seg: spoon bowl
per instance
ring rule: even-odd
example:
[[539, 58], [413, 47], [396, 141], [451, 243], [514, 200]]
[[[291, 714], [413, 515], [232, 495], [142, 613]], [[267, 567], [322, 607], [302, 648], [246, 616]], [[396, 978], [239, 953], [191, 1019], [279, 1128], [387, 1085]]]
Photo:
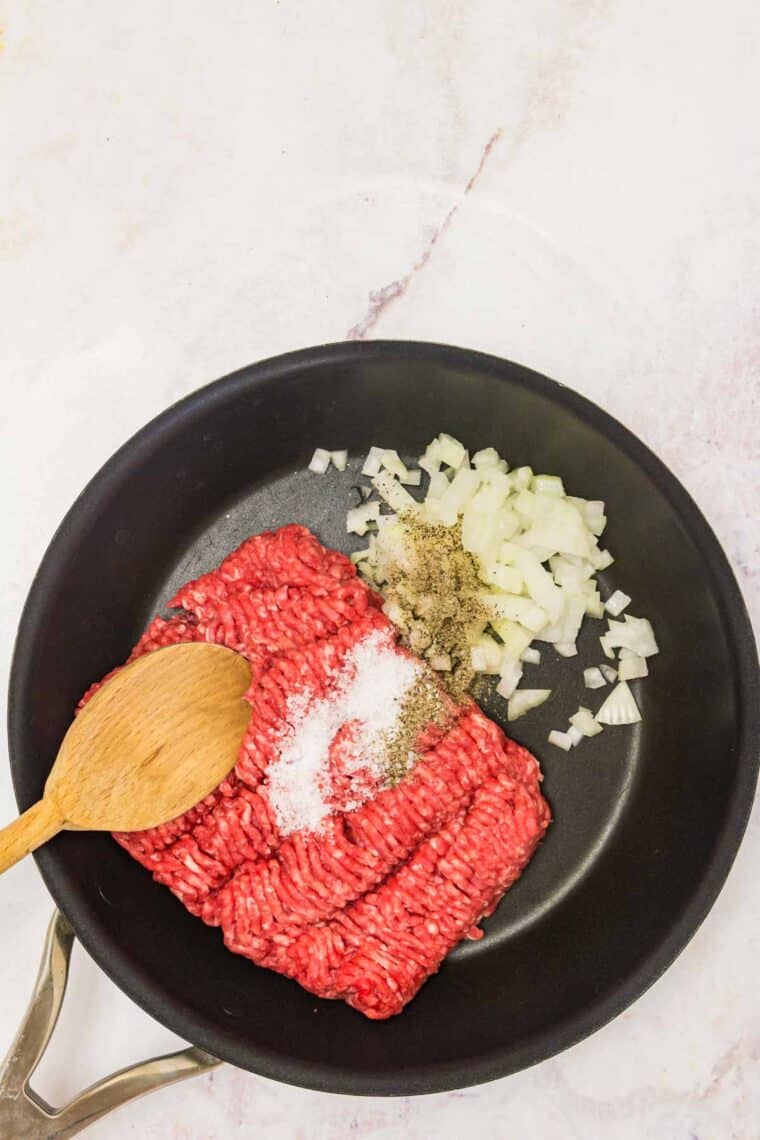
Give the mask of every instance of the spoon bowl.
[[233, 768], [251, 711], [244, 697], [250, 683], [250, 666], [244, 657], [223, 646], [188, 642], [148, 653], [118, 671], [92, 696], [66, 732], [41, 800], [0, 833], [0, 873], [61, 830], [135, 831], [157, 826], [181, 815], [209, 794]]

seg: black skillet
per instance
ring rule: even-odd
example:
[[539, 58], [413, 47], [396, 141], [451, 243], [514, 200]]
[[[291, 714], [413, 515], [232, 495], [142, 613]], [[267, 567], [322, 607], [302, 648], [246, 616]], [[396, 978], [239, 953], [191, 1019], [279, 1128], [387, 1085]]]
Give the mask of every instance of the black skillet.
[[[37, 799], [75, 703], [89, 683], [123, 660], [146, 622], [183, 580], [209, 569], [247, 534], [298, 520], [331, 546], [349, 549], [343, 521], [359, 458], [373, 442], [416, 456], [435, 433], [448, 430], [474, 448], [493, 445], [513, 464], [561, 474], [570, 493], [607, 500], [610, 522], [605, 538], [617, 561], [603, 576], [606, 589], [620, 586], [634, 598], [631, 609], [652, 619], [661, 649], [647, 680], [633, 685], [645, 717], [638, 727], [611, 729], [567, 755], [546, 744], [547, 732], [596, 695], [583, 690], [579, 667], [600, 661], [597, 623], [587, 622], [579, 659], [560, 661], [550, 649], [529, 675], [556, 692], [549, 704], [516, 723], [513, 734], [540, 756], [555, 822], [527, 871], [486, 924], [486, 938], [457, 949], [402, 1015], [383, 1023], [370, 1022], [340, 1003], [317, 1000], [294, 984], [224, 950], [219, 932], [194, 919], [106, 835], [67, 832], [36, 855], [47, 885], [87, 950], [120, 987], [159, 1021], [221, 1059], [266, 1076], [316, 1089], [363, 1094], [426, 1093], [484, 1082], [541, 1061], [598, 1028], [640, 995], [674, 959], [703, 919], [725, 880], [746, 824], [757, 777], [760, 695], [756, 650], [740, 593], [718, 542], [691, 499], [662, 463], [623, 427], [582, 397], [523, 367], [470, 351], [418, 343], [379, 342], [314, 348], [254, 365], [195, 393], [157, 418], [122, 448], [88, 485], [56, 533], [32, 587], [20, 626], [9, 688], [11, 766], [20, 808]], [[315, 477], [305, 469], [314, 446], [350, 449], [353, 472]]]

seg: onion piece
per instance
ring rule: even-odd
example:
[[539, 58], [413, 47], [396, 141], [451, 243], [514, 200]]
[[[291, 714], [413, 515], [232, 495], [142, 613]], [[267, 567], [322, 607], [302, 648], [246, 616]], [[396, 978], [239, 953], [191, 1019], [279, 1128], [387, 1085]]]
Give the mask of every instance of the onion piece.
[[368, 453], [361, 470], [361, 474], [373, 478], [380, 473], [382, 465], [382, 457], [386, 449], [372, 445]]
[[605, 686], [606, 680], [602, 673], [600, 668], [596, 667], [589, 667], [584, 670], [583, 674], [585, 687], [591, 689], [597, 689]]
[[541, 654], [539, 650], [531, 647], [529, 647], [524, 650], [520, 656], [520, 660], [525, 663], [535, 664], [536, 665], [540, 664], [541, 658]]
[[614, 591], [604, 604], [605, 610], [614, 617], [619, 616], [631, 602], [632, 598], [619, 589]]
[[429, 471], [431, 467], [438, 471], [442, 463], [440, 444], [437, 437], [429, 443], [419, 461], [420, 466]]
[[512, 471], [511, 474], [512, 485], [515, 490], [519, 491], [527, 489], [530, 485], [533, 477], [533, 471], [531, 467], [527, 466], [523, 466]]
[[512, 594], [520, 594], [524, 584], [524, 580], [520, 571], [515, 567], [494, 562], [481, 569], [480, 576], [484, 582], [505, 593]]
[[573, 747], [577, 746], [582, 740], [584, 734], [576, 726], [571, 724], [565, 733], [570, 740]]
[[617, 672], [616, 668], [605, 663], [603, 663], [599, 667], [606, 681], [611, 683], [617, 680]]
[[[465, 506], [460, 516], [463, 549], [477, 556], [479, 564], [491, 566], [498, 565], [497, 555], [501, 542], [520, 526], [517, 517], [509, 508], [499, 509], [480, 509], [480, 490]], [[516, 592], [522, 590], [522, 579], [520, 576], [520, 584]], [[445, 501], [440, 510], [446, 510]]]
[[595, 537], [600, 537], [606, 527], [607, 519], [605, 513], [605, 503], [602, 501], [585, 501], [581, 509], [586, 525]]
[[577, 640], [585, 613], [586, 604], [584, 596], [578, 595], [569, 595], [563, 591], [564, 608], [557, 620], [538, 631], [536, 635], [538, 640], [565, 645], [571, 645]]
[[620, 657], [621, 657], [617, 672], [620, 680], [625, 681], [642, 678], [648, 675], [648, 669], [647, 660], [625, 649], [621, 649]]
[[646, 618], [638, 618], [625, 614], [623, 622], [608, 620], [608, 632], [600, 639], [605, 653], [609, 658], [613, 655], [612, 651], [616, 648], [626, 648], [642, 657], [647, 657], [658, 653], [659, 651], [651, 623]]
[[522, 689], [518, 688], [508, 700], [507, 713], [507, 718], [510, 722], [515, 720], [529, 711], [543, 704], [551, 694], [551, 689]]
[[531, 488], [535, 494], [542, 495], [547, 495], [559, 498], [565, 498], [565, 492], [563, 483], [561, 477], [550, 475], [541, 474], [533, 476]]
[[347, 533], [353, 533], [363, 537], [372, 522], [377, 522], [380, 516], [380, 503], [374, 499], [349, 510], [346, 517]]
[[560, 748], [566, 752], [569, 752], [573, 746], [573, 740], [569, 733], [552, 730], [548, 735], [548, 742]]
[[600, 724], [617, 726], [636, 723], [642, 720], [641, 714], [629, 686], [626, 681], [621, 681], [612, 691], [603, 703], [596, 715], [596, 719]]
[[480, 481], [479, 473], [473, 469], [462, 467], [456, 473], [450, 484], [438, 500], [434, 500], [430, 505], [433, 510], [434, 520], [446, 526], [454, 526], [465, 507], [476, 491]]
[[402, 482], [404, 482], [406, 477], [409, 473], [407, 467], [400, 458], [397, 451], [393, 449], [386, 449], [383, 453], [380, 459], [381, 467]]
[[595, 718], [590, 709], [580, 706], [575, 714], [569, 718], [570, 724], [576, 728], [585, 737], [592, 737], [599, 734], [603, 731], [603, 727]]
[[491, 620], [490, 624], [502, 641], [503, 657], [505, 661], [518, 661], [523, 653], [530, 645], [534, 634], [518, 623], [505, 618], [501, 619], [496, 618]]
[[585, 611], [588, 616], [599, 619], [603, 618], [605, 613], [604, 608], [599, 591], [596, 585], [592, 580], [581, 585], [581, 591], [585, 599]]
[[472, 458], [472, 465], [478, 469], [497, 467], [502, 461], [498, 453], [495, 448], [490, 447], [481, 450], [475, 453]]
[[439, 499], [449, 487], [449, 480], [443, 472], [439, 471], [434, 471], [430, 476], [430, 480], [427, 493], [425, 500], [426, 504], [431, 503], [432, 500]]
[[330, 458], [333, 465], [338, 471], [345, 471], [348, 463], [348, 452], [347, 448], [342, 450], [334, 451], [330, 452]]
[[428, 663], [433, 670], [447, 672], [452, 670], [452, 663], [451, 656], [447, 653], [435, 654], [428, 658]]
[[496, 688], [496, 692], [504, 698], [509, 699], [517, 688], [522, 677], [523, 671], [519, 662], [502, 660], [500, 671], [501, 677], [500, 681]]
[[388, 471], [382, 471], [372, 479], [373, 485], [382, 498], [392, 509], [400, 514], [407, 513], [417, 513], [420, 505]]
[[558, 642], [554, 644], [555, 651], [561, 656], [565, 658], [577, 656], [578, 652], [577, 646], [575, 642], [570, 642], [566, 643], [562, 642]]
[[422, 479], [422, 472], [418, 469], [407, 469], [406, 476], [400, 480], [404, 485], [411, 486], [420, 486]]
[[564, 600], [563, 592], [554, 584], [552, 577], [541, 564], [535, 554], [528, 550], [507, 540], [502, 545], [500, 551], [500, 560], [508, 564], [517, 566], [523, 576], [528, 593], [535, 602], [545, 610], [550, 620], [555, 623], [562, 611]]
[[544, 610], [529, 598], [513, 594], [484, 591], [478, 597], [489, 618], [506, 619], [519, 623], [533, 632], [539, 631], [546, 625], [547, 616]]
[[462, 463], [467, 453], [462, 443], [446, 433], [442, 433], [438, 435], [437, 443], [438, 445], [437, 450], [442, 462], [448, 466], [458, 469]]
[[579, 589], [586, 583], [594, 587], [594, 582], [588, 583], [594, 573], [594, 568], [588, 560], [570, 555], [563, 555], [555, 554], [549, 560], [549, 565], [556, 584], [562, 588]]
[[599, 550], [598, 548], [590, 554], [590, 559], [596, 571], [601, 571], [613, 564], [614, 559], [608, 550]]
[[492, 638], [484, 633], [472, 646], [470, 651], [472, 668], [478, 673], [499, 674], [502, 662], [502, 647]]
[[326, 472], [329, 466], [331, 456], [329, 451], [318, 447], [314, 452], [311, 460], [308, 466], [308, 470], [314, 473], [322, 475]]

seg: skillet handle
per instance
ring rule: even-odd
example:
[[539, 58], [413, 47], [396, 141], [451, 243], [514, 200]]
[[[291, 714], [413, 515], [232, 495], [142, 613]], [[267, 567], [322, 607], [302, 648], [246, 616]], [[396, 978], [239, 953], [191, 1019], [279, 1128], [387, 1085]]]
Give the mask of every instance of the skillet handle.
[[56, 910], [49, 927], [35, 988], [24, 1020], [0, 1070], [0, 1136], [21, 1140], [67, 1140], [110, 1111], [147, 1092], [211, 1069], [220, 1064], [216, 1058], [195, 1047], [152, 1059], [124, 1069], [91, 1086], [67, 1105], [59, 1109], [52, 1108], [30, 1088], [30, 1080], [47, 1046], [58, 1018], [66, 987], [74, 932], [63, 915]]

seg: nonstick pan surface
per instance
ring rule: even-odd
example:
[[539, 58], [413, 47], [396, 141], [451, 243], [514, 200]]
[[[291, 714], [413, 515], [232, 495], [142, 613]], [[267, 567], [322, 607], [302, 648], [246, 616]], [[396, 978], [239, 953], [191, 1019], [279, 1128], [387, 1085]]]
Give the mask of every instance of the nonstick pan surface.
[[[760, 697], [757, 658], [749, 621], [732, 573], [714, 535], [681, 485], [637, 439], [589, 401], [524, 367], [470, 351], [418, 343], [376, 342], [313, 348], [252, 366], [198, 391], [160, 416], [125, 445], [92, 480], [57, 530], [36, 577], [20, 625], [10, 684], [9, 719], [12, 770], [19, 806], [26, 809], [39, 795], [75, 704], [88, 685], [124, 659], [144, 626], [181, 582], [212, 567], [248, 534], [295, 521], [308, 525], [327, 545], [349, 550], [344, 520], [359, 457], [375, 442], [414, 456], [442, 429], [476, 448], [493, 445], [513, 464], [561, 474], [569, 493], [606, 500], [610, 522], [604, 539], [617, 558], [603, 579], [633, 595], [632, 612], [651, 617], [661, 647], [647, 680], [633, 684], [645, 718], [636, 728], [610, 729], [567, 755], [546, 744], [547, 733], [587, 700], [580, 669], [600, 661], [599, 624], [587, 621], [578, 658], [567, 662], [547, 649], [536, 682], [556, 690], [552, 701], [514, 725], [511, 733], [538, 754], [555, 822], [526, 872], [485, 925], [485, 939], [458, 947], [400, 1017], [372, 1023], [341, 1003], [316, 999], [295, 984], [226, 951], [219, 932], [196, 920], [105, 834], [64, 833], [36, 855], [46, 883], [87, 950], [125, 992], [170, 1029], [221, 1058], [266, 1076], [317, 1089], [362, 1094], [425, 1093], [483, 1082], [543, 1060], [596, 1029], [627, 1006], [671, 963], [704, 917], [726, 878], [746, 824], [757, 777]], [[315, 445], [350, 449], [354, 472], [316, 477], [305, 469]], [[501, 720], [504, 704], [488, 709]]]

